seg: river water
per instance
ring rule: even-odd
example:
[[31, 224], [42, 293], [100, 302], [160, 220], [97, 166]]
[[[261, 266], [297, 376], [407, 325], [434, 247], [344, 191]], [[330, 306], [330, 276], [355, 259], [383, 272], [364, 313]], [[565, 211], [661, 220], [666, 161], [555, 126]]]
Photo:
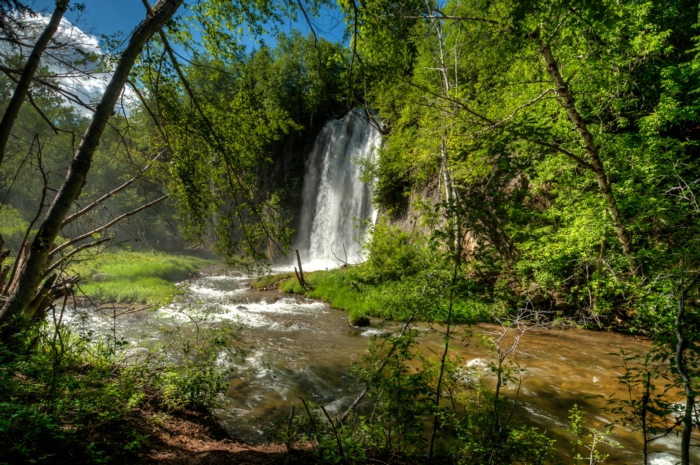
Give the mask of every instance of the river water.
[[[249, 288], [250, 279], [235, 273], [196, 278], [182, 285], [186, 293], [174, 303], [160, 309], [130, 314], [117, 318], [116, 325], [111, 312], [82, 311], [83, 317], [73, 314], [66, 317], [71, 327], [126, 339], [131, 352], [145, 351], [155, 346], [161, 333], [158, 328], [178, 325], [188, 320], [187, 313], [195, 311], [207, 315], [210, 321], [228, 321], [240, 324], [241, 346], [246, 352], [245, 360], [225, 359], [236, 367], [225, 396], [229, 402], [218, 414], [225, 426], [237, 437], [250, 442], [262, 442], [275, 415], [287, 414], [300, 397], [325, 405], [330, 412], [339, 412], [352, 402], [358, 391], [348, 374], [351, 364], [360, 360], [372, 336], [381, 331], [374, 327], [360, 329], [348, 326], [346, 313], [332, 309], [322, 302], [271, 292], [257, 291]], [[641, 354], [650, 349], [650, 343], [625, 335], [569, 329], [565, 330], [537, 330], [524, 335], [515, 359], [526, 370], [515, 415], [519, 421], [546, 430], [566, 456], [570, 439], [566, 432], [568, 412], [575, 402], [585, 410], [588, 425], [602, 430], [612, 419], [602, 409], [606, 401], [596, 396], [625, 395], [615, 376], [621, 375], [620, 357], [609, 355], [620, 351]], [[623, 445], [618, 449], [604, 448], [604, 452], [612, 454], [606, 463], [639, 465], [642, 461], [640, 436], [617, 426], [610, 437]], [[464, 358], [469, 366], [485, 365], [488, 354], [477, 342], [477, 335], [468, 346], [456, 337], [453, 343], [454, 353]], [[653, 443], [652, 465], [665, 465], [677, 462], [670, 453], [678, 450], [679, 441], [674, 435]], [[476, 335], [494, 333], [499, 329], [492, 325], [481, 325], [472, 329]], [[439, 338], [426, 332], [425, 348], [439, 349]], [[506, 387], [505, 395], [514, 396], [515, 386]], [[696, 463], [700, 463], [700, 455], [695, 455]]]

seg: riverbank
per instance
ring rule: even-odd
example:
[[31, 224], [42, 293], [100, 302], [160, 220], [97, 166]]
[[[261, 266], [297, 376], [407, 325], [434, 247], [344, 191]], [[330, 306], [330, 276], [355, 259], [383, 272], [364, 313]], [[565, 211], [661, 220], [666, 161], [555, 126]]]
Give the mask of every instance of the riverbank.
[[[92, 311], [84, 323], [69, 317], [65, 324], [78, 334], [93, 335], [83, 357], [68, 365], [63, 361], [55, 384], [50, 364], [45, 364], [46, 356], [53, 357], [50, 348], [29, 362], [43, 364], [26, 371], [26, 363], [17, 366], [18, 383], [39, 375], [47, 377], [44, 386], [58, 385], [59, 403], [49, 399], [40, 406], [66, 405], [67, 409], [48, 419], [62, 431], [73, 430], [84, 439], [82, 451], [75, 441], [69, 449], [66, 439], [51, 439], [51, 431], [42, 430], [43, 424], [29, 423], [17, 433], [39, 431], [26, 446], [53, 444], [52, 450], [71, 457], [72, 463], [97, 462], [89, 457], [110, 457], [112, 463], [257, 463], [271, 463], [288, 458], [285, 453], [290, 411], [296, 406], [291, 438], [295, 447], [304, 450], [303, 445], [318, 438], [323, 449], [311, 450], [318, 460], [333, 452], [337, 439], [323, 412], [314, 408], [322, 404], [334, 419], [355, 399], [353, 379], [347, 375], [357, 361], [366, 361], [368, 344], [382, 348], [382, 328], [347, 328], [347, 314], [299, 296], [250, 289], [250, 279], [236, 272], [210, 273], [206, 272], [188, 282], [188, 292], [157, 312], [140, 312], [117, 318], [115, 334], [111, 316]], [[518, 364], [530, 373], [524, 380], [512, 422], [547, 433], [548, 440], [555, 440], [565, 464], [571, 439], [566, 414], [577, 403], [588, 415], [590, 427], [600, 428], [613, 420], [602, 410], [609, 395], [626, 396], [614, 375], [620, 360], [609, 353], [645, 354], [649, 345], [628, 336], [575, 330], [541, 331], [528, 333], [518, 351]], [[451, 345], [451, 366], [484, 371], [482, 390], [490, 392], [494, 375], [486, 368], [494, 357], [480, 340], [494, 337], [502, 328], [491, 325], [472, 326], [474, 333], [467, 341], [459, 328]], [[104, 384], [104, 373], [112, 373], [114, 364], [92, 357], [106, 352], [98, 339], [114, 335], [118, 338], [122, 355], [141, 353], [162, 358], [164, 363], [150, 364], [136, 382], [119, 376]], [[150, 392], [186, 395], [176, 405], [186, 402], [192, 389], [201, 386], [218, 401], [210, 409], [232, 436], [220, 435], [205, 416], [191, 417], [188, 410], [164, 408], [152, 399]], [[415, 375], [420, 385], [432, 386], [436, 372], [428, 359], [425, 371], [414, 372], [419, 361], [407, 360], [400, 379], [388, 372], [382, 383], [399, 382], [401, 398], [386, 399], [422, 408], [414, 413], [421, 418], [430, 405], [423, 394], [406, 391]], [[405, 342], [429, 357], [441, 349], [440, 325], [432, 325], [438, 332], [420, 330], [429, 326], [418, 323]], [[612, 437], [625, 447], [604, 452], [614, 454], [611, 463], [639, 463], [639, 436], [618, 428]], [[351, 422], [339, 433], [352, 444], [353, 457], [384, 451], [364, 439], [362, 423]], [[191, 352], [188, 340], [195, 323], [202, 341], [201, 348], [214, 351], [183, 366], [171, 366], [169, 361]], [[218, 341], [225, 324], [240, 328], [239, 339], [217, 348], [208, 341]], [[364, 417], [371, 431], [386, 431], [387, 421], [392, 422], [393, 402], [374, 422]], [[245, 349], [245, 361], [220, 354], [222, 346]], [[316, 427], [324, 427], [317, 435], [300, 398], [314, 403], [310, 407]], [[201, 384], [217, 368], [227, 368], [214, 383]], [[73, 418], [72, 398], [88, 416]], [[274, 441], [277, 445], [249, 448], [240, 441], [258, 444]], [[376, 399], [383, 385], [374, 387], [368, 401]], [[86, 369], [105, 362], [104, 370], [94, 373]], [[11, 397], [31, 401], [26, 390]], [[97, 430], [105, 431], [105, 442], [92, 433]], [[503, 398], [515, 395], [510, 382]], [[473, 412], [480, 419], [492, 418], [490, 409], [486, 416]], [[385, 331], [401, 327], [388, 322]], [[63, 386], [77, 386], [78, 390], [63, 391]], [[385, 354], [371, 351], [377, 361]], [[30, 387], [32, 392], [45, 392], [37, 386]], [[194, 424], [180, 422], [183, 415]], [[313, 456], [298, 462], [312, 463]], [[373, 458], [392, 463], [380, 455]], [[673, 447], [667, 444], [657, 454]], [[34, 421], [27, 412], [24, 420]], [[225, 366], [216, 361], [229, 360]], [[51, 463], [61, 463], [56, 456]]]
[[[313, 463], [313, 457], [303, 451], [294, 451], [290, 453], [283, 444], [272, 444], [253, 446], [233, 439], [217, 420], [209, 414], [194, 410], [182, 410], [170, 412], [153, 408], [135, 410], [124, 417], [120, 424], [105, 428], [92, 434], [89, 441], [102, 445], [101, 449], [110, 453], [110, 463], [139, 464], [158, 464], [167, 465], [194, 464], [221, 465], [234, 463], [252, 465], [286, 463], [292, 458], [303, 458], [305, 463]], [[128, 441], [133, 437], [140, 438], [141, 442]], [[132, 452], [135, 444], [140, 447]]]
[[[300, 459], [305, 463], [315, 463], [313, 455], [303, 450], [288, 451], [284, 444], [251, 445], [235, 440], [212, 415], [202, 410], [184, 409], [171, 410], [156, 401], [127, 411], [118, 417], [97, 423], [91, 428], [68, 428], [64, 425], [58, 425], [61, 434], [42, 434], [29, 449], [13, 450], [11, 441], [7, 442], [8, 448], [0, 453], [0, 463], [46, 463], [71, 465], [101, 463], [120, 464], [167, 465], [194, 464], [221, 465], [234, 463], [255, 465], [286, 463], [291, 459]], [[26, 454], [30, 454], [37, 459], [27, 460]]]
[[194, 276], [204, 268], [216, 266], [220, 261], [210, 258], [204, 258], [200, 256], [152, 251], [120, 251], [103, 254], [93, 259], [79, 262], [71, 266], [71, 272], [81, 276], [80, 291], [77, 296], [99, 303], [136, 304], [162, 304], [170, 301], [172, 297], [182, 292], [175, 284]]
[[[450, 304], [449, 292], [443, 293], [434, 288], [430, 288], [420, 279], [387, 280], [369, 283], [362, 280], [354, 267], [338, 268], [304, 273], [306, 287], [302, 287], [294, 273], [283, 273], [261, 276], [251, 282], [252, 287], [259, 290], [274, 290], [291, 294], [302, 295], [308, 298], [321, 300], [327, 303], [333, 308], [346, 311], [351, 325], [372, 317], [404, 322], [417, 306], [425, 307], [425, 311], [413, 318], [419, 320], [428, 320], [439, 323], [446, 322]], [[453, 299], [452, 323], [467, 324], [488, 321], [493, 321], [493, 317], [503, 313], [503, 308], [498, 305], [476, 299], [465, 299], [457, 293]]]

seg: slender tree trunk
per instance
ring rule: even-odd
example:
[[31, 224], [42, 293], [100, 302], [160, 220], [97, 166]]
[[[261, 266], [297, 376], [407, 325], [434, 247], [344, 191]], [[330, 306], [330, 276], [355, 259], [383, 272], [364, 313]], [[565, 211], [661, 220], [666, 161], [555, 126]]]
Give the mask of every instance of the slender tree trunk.
[[548, 43], [542, 46], [542, 54], [547, 66], [547, 70], [556, 86], [556, 92], [563, 102], [568, 114], [569, 118], [574, 124], [585, 145], [599, 189], [606, 202], [618, 237], [632, 273], [637, 276], [641, 271], [633, 255], [633, 249], [630, 238], [620, 214], [608, 180], [603, 162], [600, 158], [598, 149], [589, 130], [583, 118], [576, 109], [574, 100], [566, 82], [562, 77]]
[[57, 30], [63, 16], [69, 4], [69, 0], [57, 0], [55, 9], [48, 23], [36, 43], [29, 57], [10, 101], [0, 122], [0, 166], [2, 163], [11, 132], [19, 112], [28, 94], [31, 83], [40, 63], [43, 54], [47, 46]]
[[446, 135], [443, 131], [441, 143], [441, 158], [443, 175], [443, 179], [445, 184], [445, 188], [446, 200], [448, 204], [452, 205], [454, 198], [454, 193], [452, 181], [451, 174], [448, 163], [448, 157], [446, 141]]
[[[449, 162], [447, 143], [447, 129], [443, 121], [441, 139], [440, 158], [442, 166], [443, 177], [445, 184], [445, 190], [446, 202], [451, 212], [451, 218], [455, 222], [453, 231], [454, 237], [454, 242], [451, 247], [453, 251], [459, 249], [459, 232], [458, 216], [456, 211], [457, 201], [457, 194], [454, 185]], [[445, 60], [445, 51], [443, 41], [443, 34], [441, 24], [433, 18], [431, 22], [435, 30], [437, 41], [439, 48], [439, 71], [442, 75], [444, 96], [448, 99], [452, 88], [449, 73]], [[444, 114], [445, 121], [449, 119], [449, 112], [445, 109]], [[432, 6], [426, 2], [430, 14], [433, 15]]]
[[[28, 257], [21, 271], [18, 283], [11, 297], [0, 311], [0, 326], [5, 325], [15, 317], [22, 315], [36, 294], [53, 244], [74, 201], [78, 198], [85, 183], [93, 157], [105, 128], [128, 78], [130, 72], [144, 45], [173, 15], [184, 0], [161, 0], [154, 14], [139, 25], [132, 35], [129, 43], [120, 58], [119, 62], [76, 152], [66, 177], [32, 243]], [[7, 326], [1, 330], [4, 339], [7, 335], [8, 331]]]
[[690, 465], [690, 449], [691, 435], [693, 427], [693, 414], [695, 403], [695, 395], [691, 384], [691, 380], [685, 362], [685, 351], [688, 347], [689, 343], [685, 337], [683, 331], [683, 321], [685, 309], [684, 301], [685, 295], [694, 285], [699, 280], [697, 275], [690, 284], [687, 289], [683, 289], [682, 284], [683, 282], [681, 277], [681, 285], [678, 311], [675, 322], [675, 331], [677, 339], [676, 354], [676, 368], [681, 378], [686, 398], [684, 415], [682, 423], [683, 427], [681, 435], [681, 465]]

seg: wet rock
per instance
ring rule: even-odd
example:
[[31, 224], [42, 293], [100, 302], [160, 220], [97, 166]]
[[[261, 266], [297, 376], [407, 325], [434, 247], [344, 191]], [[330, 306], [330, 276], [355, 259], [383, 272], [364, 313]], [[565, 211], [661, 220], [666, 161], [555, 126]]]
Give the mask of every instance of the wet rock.
[[359, 315], [361, 316], [350, 316], [349, 319], [349, 323], [351, 326], [362, 327], [366, 327], [370, 326], [370, 321], [368, 317], [363, 315]]

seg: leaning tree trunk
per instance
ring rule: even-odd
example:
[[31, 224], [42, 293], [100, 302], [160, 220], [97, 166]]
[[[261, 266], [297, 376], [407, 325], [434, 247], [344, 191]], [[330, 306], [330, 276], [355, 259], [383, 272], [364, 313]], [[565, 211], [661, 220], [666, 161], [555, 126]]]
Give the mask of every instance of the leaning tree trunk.
[[23, 316], [35, 297], [47, 264], [50, 251], [66, 217], [74, 201], [78, 198], [85, 183], [93, 157], [105, 128], [128, 78], [131, 70], [144, 45], [173, 15], [184, 0], [160, 0], [155, 13], [139, 25], [132, 35], [127, 47], [122, 54], [112, 77], [75, 154], [66, 177], [32, 242], [29, 254], [19, 276], [17, 286], [9, 299], [0, 311], [0, 323], [3, 339], [7, 337], [12, 330], [7, 324], [15, 317]]
[[549, 43], [543, 45], [541, 51], [547, 66], [547, 70], [556, 86], [556, 92], [563, 102], [570, 119], [574, 124], [578, 133], [583, 140], [599, 189], [605, 200], [609, 211], [618, 237], [622, 247], [632, 274], [636, 275], [640, 274], [640, 270], [633, 255], [633, 249], [630, 237], [627, 231], [620, 213], [607, 176], [603, 162], [600, 158], [598, 149], [589, 130], [583, 118], [576, 108], [573, 97], [559, 70], [557, 63], [552, 54]]
[[9, 138], [16, 119], [23, 104], [28, 94], [31, 82], [41, 61], [41, 58], [48, 44], [56, 32], [64, 14], [67, 9], [70, 0], [57, 0], [56, 7], [48, 23], [36, 43], [29, 57], [10, 101], [0, 122], [0, 166], [3, 160]]

